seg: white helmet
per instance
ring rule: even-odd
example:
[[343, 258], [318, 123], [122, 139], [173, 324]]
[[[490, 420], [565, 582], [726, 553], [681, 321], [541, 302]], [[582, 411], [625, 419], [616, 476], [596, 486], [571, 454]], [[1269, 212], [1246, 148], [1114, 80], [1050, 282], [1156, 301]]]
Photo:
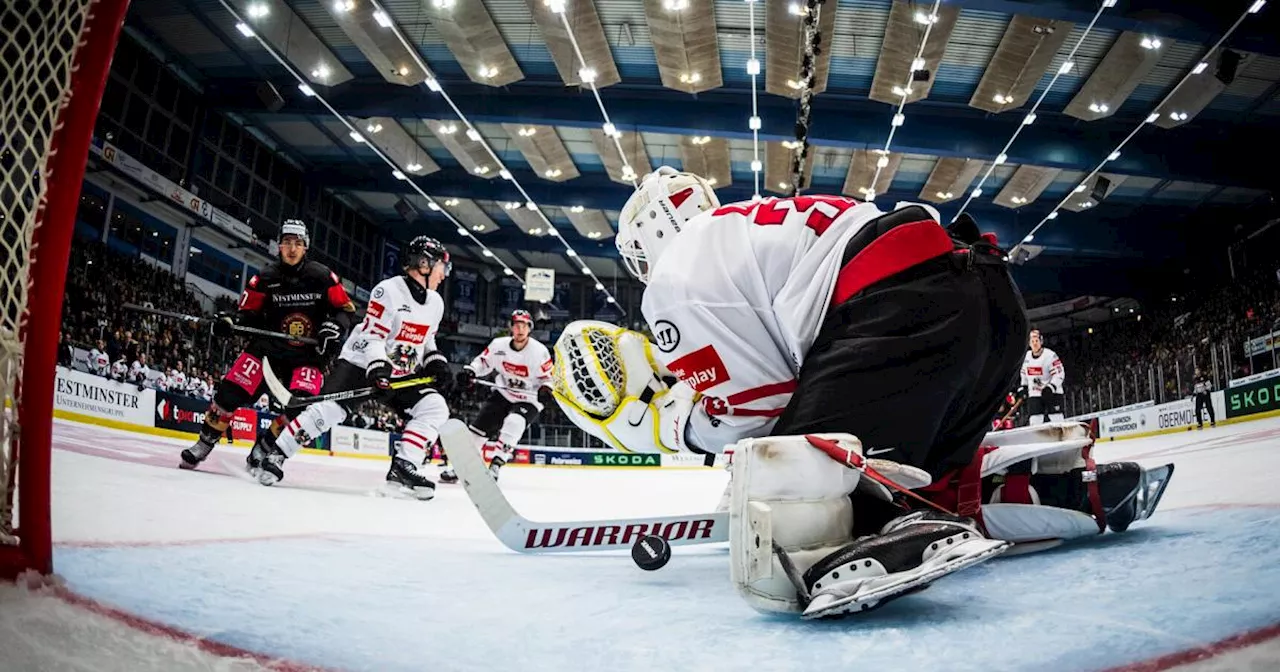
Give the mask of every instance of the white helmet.
[[668, 166], [662, 166], [645, 177], [639, 188], [628, 200], [624, 206], [619, 219], [619, 232], [615, 239], [615, 244], [629, 271], [641, 281], [647, 283], [652, 265], [684, 227], [685, 222], [706, 211], [718, 208], [720, 204], [711, 186], [702, 178], [691, 173], [680, 172]]

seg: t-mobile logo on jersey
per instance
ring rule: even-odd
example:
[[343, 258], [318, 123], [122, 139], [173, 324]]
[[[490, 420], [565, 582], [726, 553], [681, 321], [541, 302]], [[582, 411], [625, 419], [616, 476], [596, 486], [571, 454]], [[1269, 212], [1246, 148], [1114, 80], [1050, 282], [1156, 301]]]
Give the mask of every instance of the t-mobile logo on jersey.
[[721, 358], [712, 345], [708, 345], [692, 352], [671, 362], [668, 368], [679, 378], [689, 384], [695, 391], [702, 392], [731, 379]]

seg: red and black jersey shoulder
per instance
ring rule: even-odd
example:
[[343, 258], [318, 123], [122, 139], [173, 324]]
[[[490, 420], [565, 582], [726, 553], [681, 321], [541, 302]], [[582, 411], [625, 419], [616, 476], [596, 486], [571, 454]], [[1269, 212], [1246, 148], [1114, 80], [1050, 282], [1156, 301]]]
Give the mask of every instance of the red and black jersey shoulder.
[[348, 330], [350, 318], [354, 313], [354, 307], [338, 276], [322, 263], [307, 260], [295, 268], [277, 261], [270, 264], [249, 280], [239, 302], [243, 321], [246, 317], [263, 328], [299, 336], [313, 336], [321, 323], [326, 320], [336, 320]]

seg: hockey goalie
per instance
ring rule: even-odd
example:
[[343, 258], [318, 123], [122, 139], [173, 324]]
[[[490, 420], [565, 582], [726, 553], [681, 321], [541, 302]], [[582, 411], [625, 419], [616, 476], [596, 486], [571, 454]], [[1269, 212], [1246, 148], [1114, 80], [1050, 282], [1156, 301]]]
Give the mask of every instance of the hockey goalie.
[[1018, 546], [1029, 551], [1110, 529], [1118, 532], [1152, 512], [1171, 474], [1171, 466], [1149, 473], [1133, 463], [1095, 464], [1091, 458], [1092, 437], [1084, 424], [1063, 422], [988, 435], [990, 419], [1018, 373], [1029, 326], [1020, 294], [1009, 275], [1003, 251], [966, 216], [945, 229], [932, 207], [904, 203], [887, 213], [870, 204], [831, 195], [771, 198], [721, 206], [710, 186], [698, 176], [663, 167], [648, 175], [622, 211], [616, 245], [631, 272], [647, 285], [641, 307], [652, 337], [596, 321], [570, 324], [555, 344], [554, 396], [575, 424], [621, 452], [733, 453], [729, 493], [731, 577], [737, 591], [752, 607], [765, 612], [800, 612], [806, 619], [864, 612]]

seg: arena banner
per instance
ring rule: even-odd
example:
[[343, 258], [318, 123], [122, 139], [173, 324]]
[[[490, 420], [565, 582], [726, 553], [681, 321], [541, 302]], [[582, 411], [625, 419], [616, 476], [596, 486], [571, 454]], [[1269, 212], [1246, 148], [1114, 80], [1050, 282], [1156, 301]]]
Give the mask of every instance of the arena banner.
[[448, 305], [452, 309], [462, 313], [474, 313], [477, 307], [476, 302], [478, 292], [477, 287], [478, 275], [472, 271], [457, 269], [452, 274], [450, 279], [451, 299]]
[[500, 283], [499, 308], [499, 313], [504, 316], [509, 316], [509, 314], [521, 306], [524, 293], [524, 289], [519, 280], [513, 278], [503, 277]]
[[156, 392], [151, 389], [139, 390], [137, 385], [117, 382], [110, 379], [62, 367], [56, 367], [55, 409], [149, 427], [153, 425], [152, 409], [155, 404]]
[[154, 407], [154, 427], [193, 433], [198, 433], [203, 425], [205, 413], [209, 406], [208, 401], [177, 395], [162, 391], [157, 391]]
[[1229, 388], [1225, 393], [1226, 399], [1226, 415], [1230, 418], [1242, 417], [1275, 410], [1280, 410], [1280, 377], [1272, 377]]
[[[393, 442], [393, 435], [381, 431], [343, 426], [339, 425], [330, 430], [330, 450], [336, 453], [349, 453], [379, 455], [388, 455]], [[399, 435], [394, 436], [398, 441]]]
[[[252, 442], [256, 440], [259, 429], [259, 416], [258, 412], [251, 408], [241, 408], [236, 411], [232, 419], [231, 426], [233, 438], [236, 440], [243, 440]], [[266, 421], [269, 425], [270, 420]]]
[[664, 467], [689, 468], [701, 467], [722, 466], [725, 460], [724, 456], [718, 455], [714, 456], [714, 462], [709, 466], [707, 456], [698, 454], [688, 453], [677, 453], [675, 454], [662, 454], [660, 457], [660, 466]]
[[661, 467], [661, 455], [656, 453], [633, 454], [609, 452], [586, 453], [588, 458], [587, 463], [592, 466], [609, 467]]
[[1260, 381], [1278, 377], [1280, 377], [1280, 368], [1247, 376], [1229, 381], [1228, 388], [1234, 388], [1239, 387]]
[[550, 451], [532, 448], [529, 452], [529, 464], [540, 466], [584, 466], [589, 464], [589, 454], [582, 452]]
[[[1120, 412], [1103, 414], [1099, 418], [1099, 434], [1101, 438], [1115, 438], [1167, 430], [1188, 429], [1197, 426], [1194, 398], [1187, 398], [1163, 404], [1143, 407]], [[1224, 398], [1221, 390], [1210, 394], [1211, 403], [1216, 418], [1224, 418]], [[1203, 416], [1206, 423], [1210, 420], [1207, 410]]]

